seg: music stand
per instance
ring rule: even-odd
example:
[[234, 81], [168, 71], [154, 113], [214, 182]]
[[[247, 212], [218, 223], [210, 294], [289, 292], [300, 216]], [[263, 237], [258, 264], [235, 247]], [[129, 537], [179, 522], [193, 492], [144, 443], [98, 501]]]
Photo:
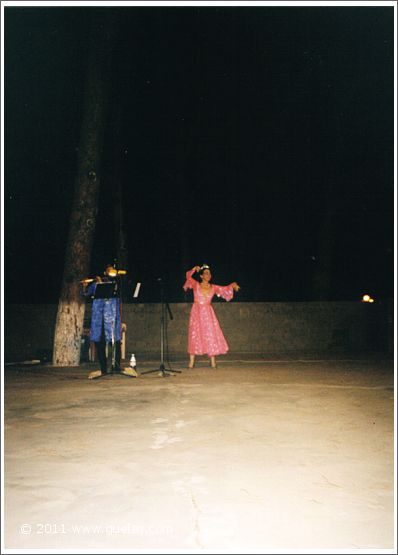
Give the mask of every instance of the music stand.
[[108, 299], [120, 297], [120, 292], [116, 281], [111, 281], [109, 282], [101, 282], [97, 283], [93, 297], [93, 299]]
[[[164, 362], [164, 350], [165, 326], [166, 320], [165, 316], [166, 308], [166, 304], [164, 300], [164, 293], [163, 282], [162, 278], [157, 278], [160, 285], [161, 293], [161, 307], [160, 330], [160, 342], [161, 356], [160, 365], [158, 369], [141, 372], [141, 375], [146, 374], [157, 372], [161, 372], [162, 377], [169, 377], [173, 373], [182, 373], [178, 370], [166, 369]], [[169, 313], [171, 319], [173, 319], [170, 309], [167, 303], [167, 309]]]

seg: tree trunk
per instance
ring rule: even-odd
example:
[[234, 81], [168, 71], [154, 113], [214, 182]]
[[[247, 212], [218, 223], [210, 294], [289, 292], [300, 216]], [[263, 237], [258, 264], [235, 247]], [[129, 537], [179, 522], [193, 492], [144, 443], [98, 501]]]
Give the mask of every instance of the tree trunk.
[[56, 322], [53, 352], [53, 366], [77, 366], [80, 362], [81, 341], [85, 306], [84, 299], [81, 294], [79, 281], [89, 273], [92, 247], [96, 222], [98, 198], [100, 183], [100, 170], [104, 124], [108, 90], [106, 74], [110, 60], [110, 43], [114, 24], [110, 18], [95, 14], [92, 21], [89, 39], [88, 67], [81, 133], [79, 147], [78, 168], [67, 243], [63, 279]]

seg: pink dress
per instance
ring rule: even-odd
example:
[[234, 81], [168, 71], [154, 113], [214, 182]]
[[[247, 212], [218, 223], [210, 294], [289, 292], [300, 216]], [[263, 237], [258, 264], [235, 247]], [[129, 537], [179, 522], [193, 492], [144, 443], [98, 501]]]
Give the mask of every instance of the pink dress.
[[194, 295], [194, 301], [190, 315], [188, 335], [188, 353], [192, 355], [202, 355], [215, 356], [226, 353], [229, 348], [213, 308], [211, 305], [211, 301], [214, 295], [220, 296], [229, 302], [233, 297], [233, 291], [232, 284], [227, 286], [220, 286], [211, 284], [208, 294], [204, 293], [199, 282], [195, 280], [192, 276], [195, 270], [191, 270], [186, 273], [186, 281], [183, 287], [185, 291], [192, 288]]

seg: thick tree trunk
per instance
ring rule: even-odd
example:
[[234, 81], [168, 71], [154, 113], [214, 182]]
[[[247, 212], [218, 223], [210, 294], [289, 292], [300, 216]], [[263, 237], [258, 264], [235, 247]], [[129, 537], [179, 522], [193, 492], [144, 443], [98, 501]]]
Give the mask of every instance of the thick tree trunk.
[[105, 112], [107, 100], [107, 85], [106, 72], [110, 57], [110, 41], [112, 36], [113, 24], [109, 18], [101, 21], [94, 16], [90, 36], [89, 59], [83, 116], [79, 149], [78, 169], [67, 244], [63, 280], [56, 321], [53, 355], [53, 366], [79, 366], [85, 304], [81, 294], [79, 281], [89, 273], [91, 254], [96, 221], [98, 198], [100, 183], [100, 170]]

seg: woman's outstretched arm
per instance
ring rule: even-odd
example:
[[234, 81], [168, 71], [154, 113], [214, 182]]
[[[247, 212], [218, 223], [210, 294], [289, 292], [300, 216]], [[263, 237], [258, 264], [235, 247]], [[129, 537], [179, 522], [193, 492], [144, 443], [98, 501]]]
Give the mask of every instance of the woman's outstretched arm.
[[238, 292], [240, 290], [240, 286], [235, 282], [232, 283], [226, 286], [213, 285], [215, 294], [219, 297], [220, 297], [224, 298], [227, 302], [231, 300], [233, 297], [234, 291]]

